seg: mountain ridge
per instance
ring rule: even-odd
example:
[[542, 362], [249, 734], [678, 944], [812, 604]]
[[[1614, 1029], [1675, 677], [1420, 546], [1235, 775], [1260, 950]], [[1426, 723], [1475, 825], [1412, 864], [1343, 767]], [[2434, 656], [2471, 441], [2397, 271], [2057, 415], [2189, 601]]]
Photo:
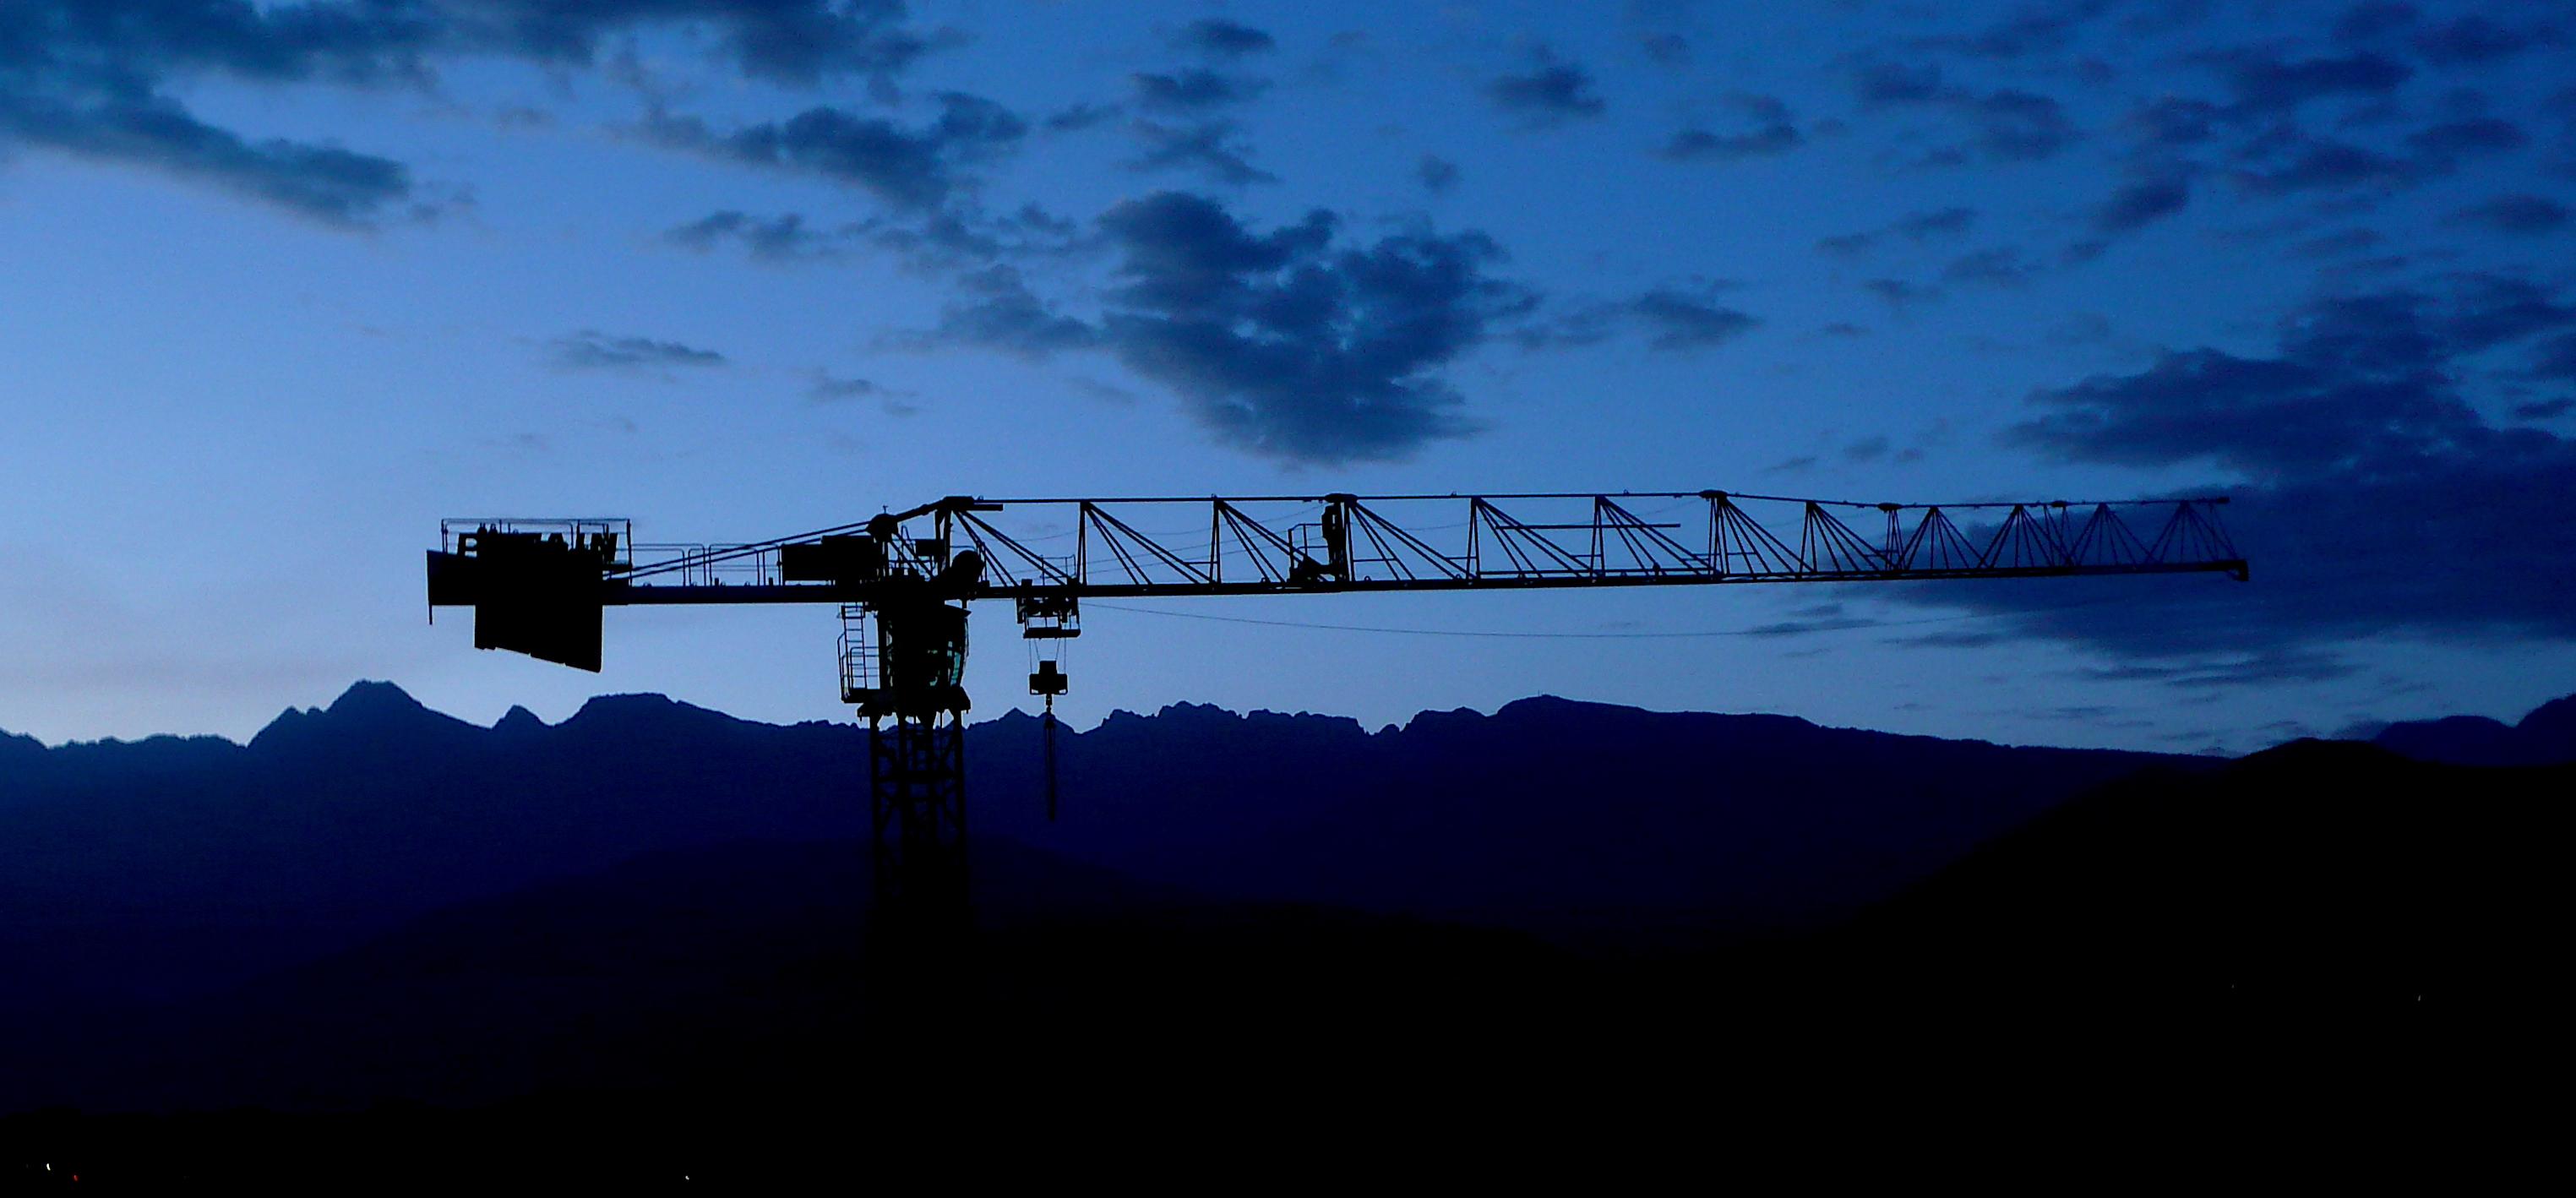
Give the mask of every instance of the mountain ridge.
[[[1584, 938], [1605, 935], [1723, 941], [1831, 923], [1920, 879], [2075, 794], [2150, 766], [2201, 772], [2219, 763], [2196, 757], [2006, 745], [1826, 727], [1794, 716], [1669, 712], [1532, 695], [1488, 713], [1434, 710], [1372, 731], [1347, 717], [1171, 703], [1151, 714], [1116, 711], [1089, 730], [1059, 727], [1061, 819], [1043, 818], [1039, 720], [1010, 715], [970, 727], [969, 805], [972, 828], [1148, 885], [1240, 901], [1308, 903]], [[288, 709], [246, 745], [208, 737], [42, 744], [0, 739], [0, 968], [36, 980], [0, 989], [0, 1011], [167, 999], [215, 990], [355, 942], [422, 912], [612, 867], [638, 855], [737, 840], [824, 841], [864, 836], [867, 731], [850, 723], [761, 724], [652, 694], [599, 695], [556, 724], [516, 707], [488, 729], [432, 710], [390, 682], [358, 682], [324, 707]], [[2522, 721], [2545, 733], [2576, 716], [2576, 702], [2558, 700]]]
[[2415, 760], [2467, 766], [2534, 766], [2576, 762], [2576, 694], [2540, 704], [2513, 725], [2484, 716], [2454, 716], [2389, 724], [2369, 738], [2373, 744]]
[[[426, 706], [397, 683], [362, 678], [322, 705], [286, 707], [245, 741], [210, 733], [156, 733], [134, 740], [114, 737], [47, 745], [31, 735], [0, 729], [0, 757], [29, 747], [46, 753], [92, 746], [132, 746], [158, 742], [219, 743], [247, 749], [273, 730], [294, 728], [316, 719], [399, 719], [427, 717], [439, 726], [459, 725], [480, 731], [561, 729], [597, 709], [608, 711], [683, 709], [739, 723], [776, 728], [853, 726], [842, 720], [806, 720], [774, 725], [691, 704], [656, 692], [617, 692], [591, 696], [572, 714], [552, 723], [515, 703], [492, 725], [482, 725]], [[1776, 713], [1672, 710], [1540, 694], [1507, 700], [1489, 714], [1472, 707], [1424, 708], [1405, 720], [1370, 729], [1355, 717], [1319, 712], [1254, 708], [1239, 712], [1219, 705], [1176, 700], [1149, 712], [1113, 707], [1089, 730], [1062, 720], [1062, 731], [1084, 735], [1114, 721], [1210, 716], [1238, 720], [1312, 720], [1347, 726], [1369, 736], [1405, 731], [1422, 721], [1453, 717], [1494, 718], [1516, 708], [1607, 709], [1653, 715], [1714, 716], [1744, 720], [1771, 720], [1809, 728], [2019, 748], [2132, 753], [2151, 756], [2178, 756], [2154, 751], [2042, 744], [1892, 732], [1851, 725], [1821, 724], [1801, 716]], [[1015, 707], [969, 727], [1037, 725], [1040, 717]], [[2576, 695], [2563, 702], [2576, 711]]]
[[[1151, 885], [1249, 901], [1308, 902], [1576, 934], [1624, 925], [1756, 929], [1834, 917], [2078, 789], [2167, 757], [2092, 750], [2026, 749], [1820, 727], [1791, 717], [1674, 713], [1534, 696], [1487, 713], [1434, 711], [1372, 732], [1348, 717], [1172, 704], [1151, 715], [1117, 712], [1088, 731], [1059, 728], [1063, 818], [1043, 818], [1038, 720], [1003, 718], [969, 728], [972, 827]], [[639, 854], [735, 840], [836, 841], [865, 835], [868, 732], [849, 723], [761, 724], [655, 695], [600, 695], [554, 725], [521, 710], [486, 728], [431, 710], [390, 682], [361, 682], [324, 707], [288, 709], [246, 745], [209, 737], [15, 748], [0, 761], [0, 962], [46, 983], [0, 990], [0, 1008], [168, 998], [222, 987], [350, 943], [421, 912], [610, 867]], [[44, 962], [75, 954], [88, 968], [57, 976]]]

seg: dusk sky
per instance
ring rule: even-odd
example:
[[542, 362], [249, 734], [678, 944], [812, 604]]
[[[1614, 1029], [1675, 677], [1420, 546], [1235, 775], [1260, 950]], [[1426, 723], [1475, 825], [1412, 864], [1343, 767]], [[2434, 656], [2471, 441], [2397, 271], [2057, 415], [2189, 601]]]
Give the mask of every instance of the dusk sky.
[[[756, 540], [952, 495], [1733, 490], [1900, 502], [2220, 494], [2254, 575], [1515, 595], [1315, 597], [1129, 604], [1231, 619], [1624, 638], [1412, 637], [1088, 609], [1061, 712], [1076, 725], [1176, 701], [1352, 715], [1371, 725], [1536, 694], [2020, 742], [2233, 752], [2364, 722], [2462, 712], [2510, 717], [2576, 687], [2576, 23], [2564, 3], [1511, 4], [899, 3], [894, 0], [0, 0], [0, 478], [0, 728], [55, 742], [170, 732], [248, 737], [284, 707], [325, 703], [355, 678], [392, 679], [433, 707], [487, 723], [516, 703], [558, 720], [597, 692], [654, 691], [755, 719], [837, 719], [830, 608], [611, 610], [601, 676], [473, 649], [465, 612], [426, 626], [421, 562], [443, 516], [620, 516], [646, 541]], [[1033, 704], [1008, 610], [978, 611], [974, 719]]]

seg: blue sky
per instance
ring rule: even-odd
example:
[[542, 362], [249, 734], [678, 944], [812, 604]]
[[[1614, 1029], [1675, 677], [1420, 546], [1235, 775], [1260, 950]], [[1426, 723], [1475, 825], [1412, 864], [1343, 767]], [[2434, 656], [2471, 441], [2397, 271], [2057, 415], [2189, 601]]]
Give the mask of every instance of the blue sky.
[[[2544, 3], [1815, 5], [828, 3], [823, 0], [316, 0], [15, 0], [0, 12], [1, 442], [0, 727], [54, 741], [175, 731], [239, 735], [369, 676], [484, 721], [517, 702], [555, 719], [598, 691], [651, 690], [760, 719], [835, 718], [828, 610], [613, 611], [602, 677], [471, 650], [464, 618], [424, 626], [419, 558], [443, 515], [627, 515], [647, 540], [744, 540], [852, 519], [940, 495], [1725, 489], [1910, 501], [2223, 492], [2256, 576], [1939, 587], [1209, 601], [1185, 610], [1266, 620], [1528, 632], [1769, 630], [1769, 635], [1615, 641], [1399, 637], [1094, 611], [1071, 657], [1073, 720], [1180, 700], [1349, 714], [1373, 724], [1536, 693], [2028, 742], [2235, 750], [2366, 721], [2462, 710], [2508, 716], [2575, 687], [2576, 437], [2576, 23]], [[977, 714], [1028, 704], [1007, 612], [978, 616]]]

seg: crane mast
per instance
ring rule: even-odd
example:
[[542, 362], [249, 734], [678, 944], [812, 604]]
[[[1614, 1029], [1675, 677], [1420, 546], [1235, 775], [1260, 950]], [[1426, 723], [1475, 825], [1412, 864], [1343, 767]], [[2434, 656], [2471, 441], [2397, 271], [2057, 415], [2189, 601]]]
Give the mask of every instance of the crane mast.
[[[476, 644], [597, 672], [605, 607], [675, 604], [821, 603], [839, 608], [841, 696], [871, 728], [870, 790], [878, 916], [907, 941], [934, 942], [967, 922], [963, 671], [970, 604], [1006, 600], [1039, 658], [1028, 683], [1045, 702], [1052, 818], [1053, 699], [1068, 687], [1059, 652], [1079, 633], [1082, 600], [1805, 583], [1844, 583], [2198, 573], [2250, 576], [2218, 517], [2225, 498], [1946, 504], [1871, 503], [1706, 491], [1668, 492], [998, 499], [958, 496], [790, 536], [746, 543], [637, 544], [627, 519], [470, 519], [445, 521], [428, 561], [429, 604], [474, 608]], [[1142, 532], [1132, 520], [1154, 525], [1187, 518], [1182, 530]]]

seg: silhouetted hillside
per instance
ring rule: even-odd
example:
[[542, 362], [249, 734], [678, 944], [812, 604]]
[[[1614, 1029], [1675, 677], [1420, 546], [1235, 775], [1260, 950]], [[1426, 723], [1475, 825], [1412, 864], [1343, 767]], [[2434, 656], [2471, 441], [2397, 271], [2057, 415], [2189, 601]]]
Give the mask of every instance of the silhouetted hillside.
[[2471, 1021], [2562, 994], [2545, 953], [2571, 888], [2552, 863], [2576, 770], [2484, 770], [2411, 763], [2365, 746], [2300, 742], [2209, 773], [2156, 769], [2097, 789], [2033, 819], [1840, 929], [1754, 945], [1604, 956], [1521, 933], [1311, 905], [1230, 902], [1144, 885], [999, 838], [986, 838], [976, 892], [982, 932], [945, 982], [955, 1005], [931, 1037], [892, 1033], [878, 987], [924, 984], [871, 971], [864, 848], [858, 842], [744, 842], [650, 855], [590, 875], [452, 907], [208, 1002], [17, 1028], [0, 1106], [67, 1101], [99, 1109], [265, 1107], [356, 1110], [388, 1098], [472, 1107], [533, 1095], [666, 1095], [664, 1101], [781, 1113], [848, 1101], [848, 1079], [920, 1069], [1015, 1076], [1069, 1055], [1102, 1072], [1215, 1068], [1251, 1075], [1329, 1060], [1436, 1059], [1448, 1080], [1501, 1067], [1516, 1085], [1639, 1057], [1777, 1074], [1891, 1052], [2041, 1053], [2062, 1028], [2130, 1026], [2135, 1044], [2215, 1028], [2201, 1017], [2286, 1016], [2296, 1023], [2347, 1011]]
[[[1887, 893], [2071, 793], [2158, 759], [2146, 755], [2005, 747], [1829, 729], [1782, 717], [1663, 714], [1541, 698], [1494, 714], [1434, 713], [1372, 735], [1350, 720], [1177, 706], [1063, 736], [1064, 819], [1043, 821], [1036, 720], [1006, 717], [971, 731], [973, 827], [1134, 879], [1229, 900], [1317, 903], [1554, 931], [1758, 931], [1818, 921]], [[597, 872], [639, 855], [740, 841], [847, 841], [864, 829], [865, 732], [845, 724], [760, 725], [651, 696], [604, 696], [553, 727], [519, 710], [487, 730], [427, 710], [387, 683], [359, 683], [326, 709], [287, 712], [245, 746], [209, 738], [41, 747], [19, 739], [0, 751], [0, 967], [16, 982], [0, 991], [0, 1011], [158, 1001], [211, 992], [344, 948], [433, 910]]]
[[2478, 769], [2412, 762], [2368, 746], [2302, 740], [2193, 777], [2153, 770], [2068, 803], [1982, 848], [1861, 919], [1841, 941], [1875, 983], [1978, 1009], [2178, 1012], [2253, 1008], [2311, 1014], [2365, 1007], [2480, 1018], [2500, 1007], [2541, 1006], [2566, 993], [2546, 945], [2559, 942], [2575, 890], [2561, 862], [2576, 794], [2576, 768]]
[[985, 726], [976, 750], [980, 827], [1138, 877], [1210, 894], [1338, 905], [1556, 932], [1770, 930], [1827, 920], [1888, 893], [2072, 793], [2159, 761], [2199, 769], [2201, 761], [2121, 752], [2021, 748], [1827, 728], [1789, 717], [1666, 713], [1540, 697], [1513, 702], [1494, 714], [1425, 712], [1403, 727], [1368, 736], [1350, 720], [1173, 705], [1151, 719], [1120, 713], [1062, 748], [1063, 821], [1049, 826], [1040, 817], [1036, 720], [1007, 718]]
[[[986, 830], [975, 876], [980, 933], [933, 979], [884, 973], [869, 948], [867, 853], [848, 833], [718, 838], [703, 811], [678, 819], [650, 791], [603, 843], [566, 831], [614, 806], [612, 785], [573, 759], [608, 745], [673, 768], [745, 768], [758, 755], [809, 753], [811, 769], [851, 747], [846, 729], [763, 728], [658, 700], [604, 700], [553, 728], [519, 717], [473, 729], [395, 701], [389, 687], [301, 716], [249, 745], [157, 742], [128, 757], [112, 745], [71, 751], [74, 775], [106, 762], [164, 787], [128, 798], [132, 813], [203, 804], [252, 784], [245, 778], [332, 781], [274, 809], [332, 831], [418, 828], [432, 838], [455, 806], [487, 814], [517, 804], [566, 858], [607, 859], [621, 843], [683, 840], [578, 870], [552, 873], [468, 835], [429, 841], [470, 857], [441, 874], [423, 850], [365, 850], [452, 886], [540, 876], [394, 919], [217, 993], [158, 1004], [60, 1005], [43, 1018], [0, 1021], [0, 1109], [215, 1110], [244, 1107], [341, 1114], [79, 1122], [68, 1115], [0, 1117], [0, 1135], [260, 1168], [277, 1147], [371, 1167], [385, 1152], [443, 1147], [424, 1167], [462, 1177], [544, 1146], [562, 1168], [565, 1143], [618, 1145], [601, 1160], [645, 1175], [688, 1161], [744, 1169], [814, 1166], [846, 1142], [847, 1127], [966, 1145], [1007, 1126], [1011, 1134], [1114, 1135], [1155, 1111], [1158, 1127], [1375, 1107], [1382, 1117], [1561, 1098], [1632, 1111], [1657, 1078], [1719, 1083], [1755, 1104], [1846, 1101], [1837, 1082], [1862, 1070], [1983, 1079], [1998, 1067], [2086, 1053], [2069, 1067], [2100, 1068], [2111, 1044], [2132, 1068], [2178, 1049], [2217, 1062], [2268, 1049], [2279, 1032], [2362, 1011], [2373, 1019], [2372, 1069], [2399, 1047], [2386, 1033], [2545, 1007], [2562, 996], [2547, 947], [2570, 889], [2554, 859], [2576, 769], [2479, 769], [2416, 763], [2368, 746], [2301, 742], [2229, 764], [2159, 762], [2038, 810], [1834, 928], [1737, 943], [1669, 938], [1620, 949], [1566, 934], [1494, 896], [1575, 892], [1585, 878], [1669, 871], [1644, 881], [1601, 882], [1597, 918], [1717, 918], [1679, 874], [1733, 868], [1764, 851], [1812, 864], [1910, 836], [1958, 835], [1962, 809], [2002, 820], [2027, 790], [1980, 806], [1957, 797], [1997, 771], [2039, 772], [2056, 754], [1818, 729], [1797, 720], [1667, 715], [1552, 701], [1419, 719], [1410, 728], [1362, 734], [1344, 721], [1203, 709], [1117, 719], [1074, 742], [1083, 770], [1072, 847], [1034, 847]], [[496, 789], [427, 811], [365, 818], [341, 806], [425, 802], [439, 793], [420, 777], [371, 788], [362, 781], [389, 759]], [[725, 819], [789, 822], [800, 792], [726, 792]], [[1280, 900], [1298, 862], [1379, 908]], [[889, 989], [936, 986], [948, 997], [929, 1024], [888, 1016]], [[1342, 753], [1298, 785], [1231, 763]], [[1876, 791], [1812, 789], [1798, 764], [1823, 754]], [[290, 860], [285, 815], [249, 821], [259, 862]], [[1788, 837], [1799, 827], [1825, 844], [1738, 851], [1708, 842], [1731, 834]], [[1248, 873], [1233, 887], [1196, 890], [1144, 874]], [[1082, 820], [1160, 816], [1134, 845]], [[1696, 851], [1605, 847], [1613, 836], [1699, 838]], [[1814, 891], [1852, 894], [1871, 869], [1825, 870]], [[987, 728], [976, 751], [1004, 756], [1027, 721]], [[1230, 821], [1226, 796], [1278, 796], [1282, 805]], [[1702, 782], [1711, 754], [1742, 763], [1726, 792]], [[1405, 852], [1425, 858], [1416, 890], [1390, 881]], [[1474, 895], [1468, 922], [1419, 913]], [[1837, 821], [1887, 820], [1897, 829], [1833, 833]], [[24, 775], [7, 792], [7, 818], [24, 819]], [[1538, 871], [1542, 881], [1498, 883], [1479, 871]], [[311, 894], [336, 894], [347, 876], [324, 868]], [[209, 864], [213, 876], [243, 876], [240, 862]]]
[[2457, 716], [2389, 725], [2374, 737], [2372, 743], [2415, 760], [2469, 766], [2526, 766], [2576, 763], [2576, 695], [2538, 706], [2514, 726], [2481, 716]]
[[855, 836], [864, 822], [846, 781], [864, 762], [848, 729], [759, 726], [656, 697], [602, 697], [538, 736], [521, 720], [487, 730], [427, 710], [387, 683], [358, 683], [327, 709], [286, 712], [245, 746], [210, 738], [85, 743], [12, 756], [0, 776], [0, 974], [18, 981], [0, 992], [0, 1010], [57, 1002], [150, 1001], [225, 987], [381, 932], [403, 919], [466, 900], [602, 869], [644, 852], [751, 837], [798, 839]]
[[1069, 1047], [1104, 1046], [1130, 1066], [1168, 1066], [1220, 1042], [1237, 1054], [1331, 1040], [1348, 1052], [1394, 1034], [1421, 1045], [1487, 1028], [1525, 1037], [1530, 1020], [1562, 1016], [1597, 973], [1530, 936], [1324, 908], [1216, 902], [1144, 886], [999, 839], [987, 839], [976, 894], [980, 932], [941, 985], [955, 1000], [929, 1040], [893, 1034], [878, 987], [927, 984], [873, 972], [863, 844], [748, 842], [649, 855], [602, 872], [433, 912], [359, 946], [265, 978], [215, 999], [142, 1011], [78, 1014], [0, 1032], [11, 1069], [0, 1080], [0, 1110], [52, 1102], [96, 1109], [358, 1110], [388, 1099], [474, 1107], [540, 1093], [658, 1094], [775, 1110], [847, 1101], [850, 1080], [917, 1065], [1010, 1069]]

